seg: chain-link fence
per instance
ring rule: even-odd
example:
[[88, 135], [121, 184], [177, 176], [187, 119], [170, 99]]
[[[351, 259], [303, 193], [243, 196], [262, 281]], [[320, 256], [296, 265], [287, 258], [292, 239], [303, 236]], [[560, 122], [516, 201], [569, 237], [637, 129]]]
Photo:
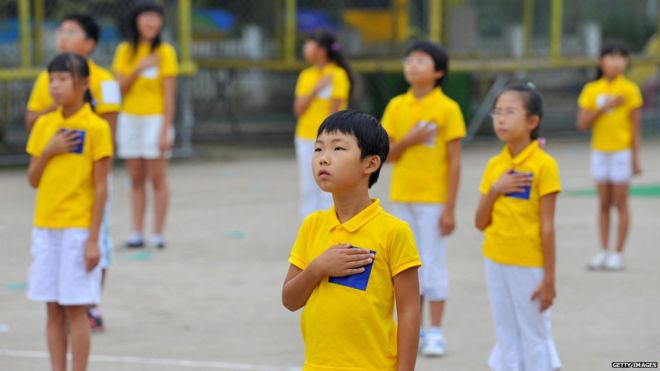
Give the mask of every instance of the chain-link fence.
[[[623, 39], [634, 53], [630, 70], [631, 77], [644, 88], [647, 98], [646, 121], [651, 123], [647, 128], [656, 128], [657, 64], [660, 59], [660, 40], [655, 34], [660, 17], [659, 0], [497, 0], [162, 0], [166, 13], [165, 38], [199, 66], [194, 76], [185, 79], [179, 90], [178, 123], [186, 122], [196, 140], [216, 140], [242, 138], [260, 138], [272, 143], [274, 137], [290, 141], [295, 123], [291, 108], [296, 76], [305, 65], [300, 55], [305, 34], [317, 28], [326, 28], [336, 33], [357, 74], [352, 106], [379, 116], [390, 98], [407, 88], [400, 69], [405, 46], [413, 39], [430, 39], [445, 45], [451, 58], [449, 75], [444, 88], [461, 106], [475, 133], [488, 133], [487, 115], [482, 115], [489, 103], [487, 99], [495, 83], [511, 78], [532, 79], [546, 96], [548, 115], [543, 127], [546, 132], [573, 132], [577, 96], [582, 86], [593, 77], [596, 57], [603, 40], [611, 38]], [[92, 57], [101, 65], [108, 66], [121, 36], [119, 24], [134, 1], [92, 0], [0, 0], [0, 67], [11, 71], [0, 70], [0, 136], [0, 144], [5, 152], [21, 151], [26, 134], [22, 124], [26, 100], [35, 74], [55, 52], [54, 36], [61, 17], [70, 12], [86, 12], [95, 16], [103, 26], [101, 41]], [[184, 145], [191, 136], [186, 135], [177, 142]]]

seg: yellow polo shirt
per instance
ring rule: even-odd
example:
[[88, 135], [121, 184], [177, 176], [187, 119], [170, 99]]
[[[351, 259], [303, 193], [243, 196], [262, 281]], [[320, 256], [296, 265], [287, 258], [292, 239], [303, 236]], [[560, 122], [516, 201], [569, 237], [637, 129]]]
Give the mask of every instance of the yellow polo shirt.
[[[105, 113], [120, 112], [121, 96], [119, 84], [111, 73], [98, 65], [96, 65], [91, 59], [87, 59], [90, 72], [90, 91], [92, 95], [92, 105], [96, 113], [100, 115]], [[28, 111], [38, 112], [49, 108], [54, 103], [50, 94], [49, 87], [49, 80], [48, 71], [42, 71], [38, 76], [31, 92], [27, 107]]]
[[[406, 269], [422, 266], [411, 231], [407, 224], [384, 211], [377, 199], [372, 204], [344, 224], [339, 222], [334, 208], [310, 214], [304, 221], [300, 229], [289, 259], [291, 264], [303, 270], [317, 257], [330, 247], [340, 243], [349, 243], [356, 247], [368, 249], [375, 252], [375, 258], [368, 274], [363, 273], [338, 280], [331, 278], [324, 278], [310, 296], [302, 312], [301, 325], [305, 346], [305, 371], [360, 370], [395, 370], [397, 363], [397, 328], [393, 315], [395, 296], [392, 278]], [[355, 288], [350, 281], [361, 279], [366, 288]]]
[[[169, 43], [163, 43], [154, 51], [160, 58], [159, 66], [145, 69], [138, 77], [125, 95], [123, 100], [122, 111], [134, 115], [162, 115], [164, 111], [164, 96], [163, 79], [170, 77], [176, 77], [178, 73], [178, 64], [175, 50]], [[150, 44], [141, 43], [134, 54], [132, 44], [123, 41], [117, 48], [112, 67], [113, 72], [126, 76], [131, 75], [141, 60], [152, 53]]]
[[34, 226], [42, 228], [89, 228], [91, 224], [92, 211], [94, 202], [94, 185], [93, 168], [96, 161], [113, 155], [113, 147], [111, 133], [109, 124], [93, 112], [90, 105], [86, 104], [83, 108], [68, 118], [64, 118], [60, 109], [41, 116], [36, 122], [30, 134], [27, 146], [27, 153], [34, 157], [40, 157], [53, 135], [61, 129], [83, 131], [84, 137], [81, 153], [67, 153], [54, 156], [47, 164], [44, 170], [37, 190]]
[[594, 111], [603, 105], [608, 97], [624, 96], [624, 103], [602, 114], [593, 124], [592, 139], [592, 148], [599, 151], [610, 152], [626, 150], [631, 148], [633, 131], [630, 112], [643, 106], [643, 99], [639, 87], [634, 83], [623, 76], [619, 76], [611, 82], [604, 78], [586, 84], [579, 97], [578, 104], [581, 109]]
[[390, 192], [390, 199], [395, 202], [426, 203], [446, 203], [449, 185], [447, 143], [453, 140], [465, 137], [466, 132], [464, 119], [458, 104], [443, 93], [441, 89], [437, 88], [421, 99], [417, 99], [411, 91], [393, 98], [386, 107], [382, 120], [383, 126], [392, 140], [396, 142], [402, 140], [408, 133], [412, 129], [421, 122], [435, 126], [437, 134], [429, 143], [423, 143], [409, 147], [394, 164]]
[[296, 97], [309, 95], [313, 89], [321, 78], [327, 76], [332, 76], [332, 81], [322, 90], [316, 95], [307, 109], [298, 119], [295, 135], [299, 139], [316, 140], [318, 130], [323, 121], [330, 115], [331, 101], [334, 99], [341, 99], [346, 101], [338, 109], [343, 110], [347, 108], [350, 88], [350, 81], [347, 74], [344, 69], [333, 63], [329, 63], [321, 69], [314, 66], [304, 69], [300, 74], [297, 81], [295, 92]]
[[500, 154], [490, 159], [484, 172], [479, 191], [484, 195], [489, 193], [491, 187], [503, 174], [512, 170], [523, 173], [532, 174], [532, 184], [527, 193], [519, 195], [503, 195], [497, 198], [493, 207], [491, 217], [491, 223], [484, 232], [483, 254], [495, 263], [527, 267], [543, 267], [544, 263], [542, 251], [540, 205], [540, 197], [560, 191], [559, 169], [555, 160], [541, 149], [537, 141], [534, 141], [513, 159], [506, 145]]

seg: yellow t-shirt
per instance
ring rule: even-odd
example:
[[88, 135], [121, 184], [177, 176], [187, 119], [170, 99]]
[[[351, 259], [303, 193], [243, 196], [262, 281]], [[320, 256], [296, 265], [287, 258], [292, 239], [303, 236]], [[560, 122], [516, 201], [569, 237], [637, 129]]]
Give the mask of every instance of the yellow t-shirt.
[[[178, 73], [178, 67], [175, 49], [169, 43], [163, 43], [154, 51], [160, 58], [159, 66], [145, 69], [135, 81], [123, 98], [122, 112], [137, 115], [162, 115], [164, 111], [164, 101], [163, 78], [176, 77]], [[141, 60], [151, 54], [151, 48], [149, 44], [143, 43], [139, 45], [136, 53], [134, 55], [132, 44], [123, 41], [117, 48], [112, 66], [112, 70], [116, 73], [127, 76], [131, 75]]]
[[300, 229], [289, 259], [291, 264], [303, 270], [317, 257], [330, 247], [340, 243], [349, 243], [357, 247], [368, 249], [376, 253], [369, 274], [354, 275], [351, 279], [366, 278], [366, 289], [348, 287], [346, 282], [333, 283], [331, 278], [324, 278], [310, 296], [302, 312], [301, 325], [305, 346], [305, 371], [360, 370], [395, 370], [397, 362], [397, 329], [393, 315], [395, 298], [394, 294], [393, 277], [407, 269], [422, 266], [411, 231], [407, 224], [385, 212], [377, 199], [372, 204], [344, 224], [339, 222], [334, 208], [310, 214], [304, 221]]
[[457, 103], [447, 96], [439, 88], [434, 90], [429, 94], [418, 101], [411, 91], [393, 98], [387, 105], [382, 120], [383, 126], [392, 140], [397, 141], [401, 140], [417, 125], [423, 122], [436, 130], [437, 134], [430, 142], [409, 147], [394, 164], [390, 192], [390, 199], [395, 202], [428, 203], [446, 203], [449, 185], [447, 143], [453, 140], [465, 137], [465, 123], [460, 108]]
[[602, 114], [594, 123], [592, 135], [592, 148], [599, 151], [610, 152], [626, 150], [631, 148], [633, 130], [630, 112], [643, 106], [643, 99], [639, 87], [634, 83], [623, 76], [619, 76], [611, 82], [604, 78], [586, 84], [579, 97], [578, 104], [581, 109], [594, 111], [603, 105], [608, 97], [623, 96], [625, 100], [622, 104]]
[[34, 226], [42, 228], [90, 228], [94, 198], [94, 185], [93, 170], [94, 162], [113, 155], [113, 147], [111, 133], [109, 124], [93, 112], [87, 103], [83, 108], [68, 118], [64, 118], [60, 109], [41, 116], [36, 122], [30, 134], [27, 146], [27, 153], [34, 157], [40, 157], [44, 149], [55, 133], [61, 129], [82, 131], [85, 135], [80, 153], [69, 153], [56, 155], [47, 164], [44, 170], [37, 190]]
[[496, 200], [492, 210], [491, 223], [484, 232], [483, 254], [495, 263], [527, 267], [543, 267], [544, 263], [543, 259], [540, 220], [540, 197], [560, 191], [559, 170], [556, 161], [539, 147], [538, 142], [534, 141], [513, 159], [508, 149], [504, 147], [500, 154], [491, 158], [484, 172], [480, 187], [480, 192], [485, 195], [490, 191], [492, 185], [505, 173], [511, 170], [524, 173], [531, 173], [533, 178], [531, 186], [528, 191], [521, 194], [500, 196]]
[[329, 63], [321, 69], [314, 66], [304, 69], [300, 74], [296, 84], [295, 93], [295, 97], [304, 96], [310, 94], [313, 89], [321, 78], [327, 76], [332, 76], [332, 81], [322, 90], [314, 98], [308, 108], [298, 119], [295, 135], [299, 139], [316, 140], [318, 130], [323, 121], [330, 115], [331, 101], [334, 99], [344, 99], [346, 103], [342, 104], [339, 109], [343, 110], [347, 108], [350, 88], [350, 82], [347, 74], [344, 69], [333, 63]]
[[[90, 91], [92, 95], [92, 105], [96, 113], [100, 115], [105, 113], [120, 112], [121, 97], [120, 88], [118, 83], [110, 72], [97, 65], [89, 58], [88, 63], [90, 74]], [[38, 112], [49, 108], [54, 103], [49, 91], [49, 77], [47, 71], [42, 71], [38, 76], [33, 87], [28, 103], [27, 108], [29, 111]]]

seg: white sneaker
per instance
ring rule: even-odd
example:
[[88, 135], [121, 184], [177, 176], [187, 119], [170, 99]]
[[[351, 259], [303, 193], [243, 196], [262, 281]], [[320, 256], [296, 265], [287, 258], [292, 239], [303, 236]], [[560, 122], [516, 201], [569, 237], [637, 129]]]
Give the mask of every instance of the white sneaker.
[[623, 254], [618, 252], [614, 252], [614, 253], [609, 254], [604, 264], [604, 268], [608, 270], [612, 270], [615, 271], [624, 269]]
[[594, 256], [588, 265], [588, 269], [595, 270], [604, 268], [606, 261], [607, 260], [609, 255], [608, 253], [603, 251], [604, 252], [600, 252], [595, 256]]
[[423, 345], [421, 350], [421, 354], [426, 357], [439, 357], [445, 355], [446, 350], [446, 346], [444, 338], [442, 333], [439, 328], [432, 328], [426, 331], [425, 330]]

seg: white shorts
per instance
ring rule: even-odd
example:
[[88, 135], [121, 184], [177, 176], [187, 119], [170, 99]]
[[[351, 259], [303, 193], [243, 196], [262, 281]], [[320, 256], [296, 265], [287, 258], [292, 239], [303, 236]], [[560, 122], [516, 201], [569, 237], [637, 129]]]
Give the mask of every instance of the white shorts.
[[599, 183], [629, 183], [632, 177], [632, 152], [628, 150], [612, 152], [605, 152], [593, 150], [591, 153], [591, 170], [593, 178]]
[[313, 172], [312, 165], [315, 141], [305, 139], [295, 138], [295, 146], [298, 169], [299, 182], [300, 202], [300, 214], [303, 218], [315, 211], [328, 209], [332, 206], [333, 202], [331, 193], [322, 191], [316, 183]]
[[397, 217], [408, 223], [413, 233], [422, 264], [419, 270], [421, 296], [430, 301], [445, 301], [448, 295], [449, 277], [446, 265], [446, 240], [441, 234], [438, 227], [438, 223], [444, 209], [444, 204], [404, 203], [393, 203], [393, 214]]
[[[124, 159], [152, 159], [167, 158], [171, 157], [171, 150], [166, 153], [161, 153], [160, 148], [160, 137], [164, 122], [164, 117], [161, 115], [134, 115], [120, 112], [117, 125], [117, 157]], [[175, 135], [173, 127], [170, 131], [170, 143], [173, 143]]]
[[496, 336], [496, 343], [488, 360], [488, 364], [491, 369], [497, 371], [550, 371], [559, 369], [561, 365], [551, 333], [551, 313], [549, 309], [541, 313], [539, 300], [531, 301], [531, 296], [542, 280], [543, 274], [543, 268], [530, 268], [499, 264], [485, 258], [488, 290]]
[[90, 272], [86, 272], [84, 257], [84, 252], [88, 236], [88, 230], [76, 228], [57, 229], [41, 228], [34, 227], [32, 231], [32, 240], [31, 245], [32, 261], [29, 272], [29, 281], [27, 295], [28, 299], [45, 302], [55, 302], [61, 305], [83, 305], [98, 304], [100, 300], [101, 280], [101, 269], [99, 265]]

